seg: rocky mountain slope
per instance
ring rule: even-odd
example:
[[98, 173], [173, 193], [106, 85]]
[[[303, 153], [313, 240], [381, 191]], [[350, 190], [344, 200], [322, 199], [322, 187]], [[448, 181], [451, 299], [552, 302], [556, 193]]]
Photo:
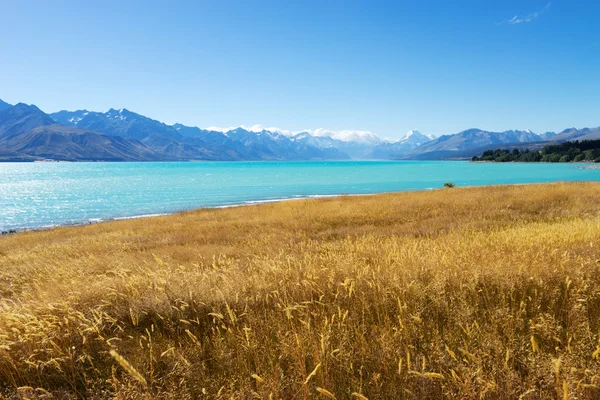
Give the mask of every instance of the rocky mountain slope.
[[170, 160], [175, 161], [198, 160], [226, 161], [245, 160], [335, 160], [358, 159], [431, 159], [469, 158], [487, 149], [505, 146], [530, 147], [551, 142], [600, 138], [600, 128], [568, 129], [558, 134], [551, 132], [536, 134], [528, 130], [514, 130], [499, 132], [472, 129], [436, 138], [413, 129], [398, 140], [385, 140], [368, 131], [330, 131], [323, 129], [292, 132], [258, 126], [222, 129], [214, 128], [203, 129], [179, 124], [169, 125], [126, 109], [111, 109], [105, 113], [85, 110], [59, 112], [48, 115], [35, 106], [21, 103], [14, 106], [0, 100], [0, 160], [25, 161], [38, 159], [128, 161]]
[[127, 161], [150, 160], [164, 160], [164, 157], [137, 141], [115, 136], [110, 136], [88, 130], [60, 125], [50, 117], [35, 106], [19, 103], [0, 112], [0, 160], [9, 161], [32, 161], [38, 159], [47, 159], [69, 161]]
[[405, 158], [424, 159], [440, 159], [458, 157], [470, 157], [477, 154], [481, 148], [496, 148], [504, 144], [523, 143], [543, 141], [542, 137], [528, 130], [522, 131], [517, 131], [513, 130], [501, 132], [492, 132], [474, 128], [451, 135], [445, 135], [417, 147], [406, 155]]

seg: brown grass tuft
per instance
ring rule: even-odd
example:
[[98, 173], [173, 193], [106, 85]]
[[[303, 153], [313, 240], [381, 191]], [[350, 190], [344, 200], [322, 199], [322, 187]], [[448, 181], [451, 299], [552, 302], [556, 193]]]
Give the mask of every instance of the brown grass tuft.
[[600, 183], [560, 183], [543, 185], [487, 187], [297, 201], [219, 210], [201, 210], [169, 216], [26, 233], [0, 238], [0, 394], [9, 397], [158, 399], [235, 398], [307, 399], [316, 397], [352, 399], [479, 399], [600, 398]]

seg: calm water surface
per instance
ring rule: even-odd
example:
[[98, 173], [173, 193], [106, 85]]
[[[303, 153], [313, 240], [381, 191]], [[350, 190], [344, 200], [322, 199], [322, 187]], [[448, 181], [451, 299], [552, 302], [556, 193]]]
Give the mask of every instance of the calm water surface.
[[444, 182], [452, 181], [458, 186], [565, 181], [600, 181], [600, 170], [580, 169], [578, 164], [510, 163], [481, 163], [438, 161], [342, 161], [338, 162], [227, 162], [193, 163], [163, 162], [141, 163], [0, 163], [0, 230], [47, 227], [52, 226], [175, 212], [194, 208], [226, 206], [284, 199], [343, 194], [360, 194], [441, 188]]

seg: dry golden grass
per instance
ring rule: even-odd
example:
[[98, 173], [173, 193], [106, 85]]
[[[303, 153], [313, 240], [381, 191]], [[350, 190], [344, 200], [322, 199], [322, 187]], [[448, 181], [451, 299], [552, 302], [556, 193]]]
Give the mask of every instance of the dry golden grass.
[[14, 398], [147, 398], [400, 399], [445, 398], [468, 399], [600, 399], [600, 183], [559, 184], [451, 189], [427, 192], [295, 201], [249, 207], [196, 211], [170, 216], [26, 233], [0, 238], [0, 393]]

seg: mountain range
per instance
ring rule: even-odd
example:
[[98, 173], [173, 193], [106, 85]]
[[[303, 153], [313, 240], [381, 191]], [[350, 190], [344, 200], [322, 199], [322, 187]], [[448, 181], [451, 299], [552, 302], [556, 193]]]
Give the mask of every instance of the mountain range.
[[169, 125], [125, 109], [111, 109], [104, 113], [85, 110], [59, 112], [48, 115], [35, 106], [20, 103], [13, 106], [0, 100], [0, 161], [31, 161], [40, 160], [81, 161], [166, 161], [206, 160], [219, 161], [250, 160], [338, 160], [361, 159], [433, 159], [464, 158], [480, 154], [488, 148], [535, 146], [543, 143], [600, 138], [600, 128], [578, 130], [571, 128], [557, 134], [551, 132], [536, 134], [528, 130], [520, 131], [491, 132], [478, 129], [472, 129], [436, 138], [413, 129], [397, 141], [383, 140], [371, 132], [361, 131], [346, 131], [332, 132], [321, 129], [293, 133], [259, 126], [224, 129], [191, 127], [180, 124]]

